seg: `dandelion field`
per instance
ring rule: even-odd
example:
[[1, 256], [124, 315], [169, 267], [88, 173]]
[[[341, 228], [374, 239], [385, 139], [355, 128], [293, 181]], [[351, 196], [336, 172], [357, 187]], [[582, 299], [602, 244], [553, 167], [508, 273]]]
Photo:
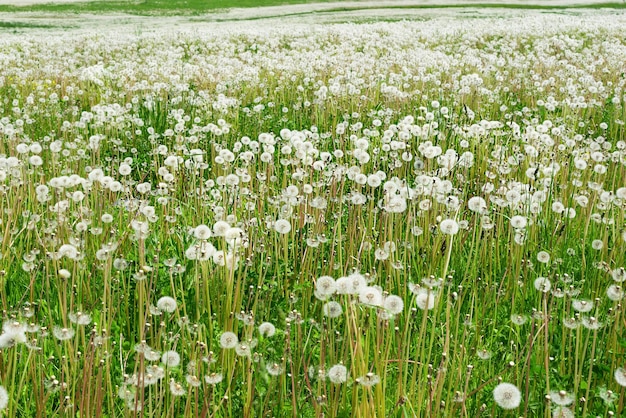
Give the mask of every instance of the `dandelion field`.
[[123, 35], [118, 33], [7, 37], [0, 40], [0, 302], [3, 310], [0, 343], [0, 415], [29, 417], [326, 417], [625, 416], [626, 324], [623, 305], [626, 258], [626, 92], [626, 15], [614, 11], [565, 16], [547, 13], [477, 19], [447, 18], [395, 23], [294, 25], [216, 25], [210, 28]]

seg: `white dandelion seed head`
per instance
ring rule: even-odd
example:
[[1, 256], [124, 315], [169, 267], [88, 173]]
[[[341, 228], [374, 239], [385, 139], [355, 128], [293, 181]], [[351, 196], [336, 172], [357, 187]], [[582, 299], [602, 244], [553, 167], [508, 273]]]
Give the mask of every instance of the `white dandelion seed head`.
[[558, 405], [563, 406], [567, 406], [574, 402], [574, 397], [566, 391], [562, 390], [559, 391], [552, 391], [550, 394], [550, 401], [555, 404]]
[[225, 221], [216, 221], [213, 227], [213, 234], [218, 237], [221, 237], [225, 235], [226, 231], [227, 231], [232, 227]]
[[415, 298], [417, 306], [422, 310], [428, 310], [433, 309], [435, 304], [436, 292], [429, 289], [423, 288], [418, 288], [415, 292]]
[[550, 291], [551, 287], [551, 282], [548, 278], [544, 277], [537, 277], [539, 278], [535, 279], [534, 284], [535, 289], [541, 292], [546, 293]]
[[444, 219], [446, 220], [442, 220], [440, 224], [440, 228], [442, 232], [443, 233], [447, 235], [453, 235], [459, 232], [459, 227], [458, 223], [454, 220], [452, 219]]
[[383, 301], [382, 292], [378, 288], [371, 286], [363, 287], [359, 293], [359, 299], [361, 303], [372, 306], [381, 306]]
[[389, 199], [387, 203], [384, 208], [387, 212], [394, 213], [400, 213], [404, 212], [407, 208], [407, 204], [406, 199], [399, 195], [395, 195]]
[[205, 380], [207, 384], [211, 385], [215, 385], [219, 383], [223, 380], [223, 375], [220, 373], [215, 373], [215, 372], [205, 376]]
[[79, 253], [78, 249], [74, 246], [70, 244], [63, 244], [59, 249], [59, 253], [62, 257], [64, 256], [70, 259], [76, 260], [78, 258], [79, 254]]
[[622, 282], [626, 281], [626, 270], [624, 267], [620, 267], [611, 271], [611, 275], [613, 280], [618, 283], [622, 283]]
[[386, 250], [383, 248], [377, 248], [374, 253], [375, 259], [381, 261], [387, 260], [390, 256], [390, 252]]
[[284, 371], [284, 369], [281, 364], [275, 363], [267, 363], [266, 365], [266, 369], [268, 373], [272, 376], [277, 376], [281, 375]]
[[227, 331], [223, 333], [222, 334], [220, 338], [220, 346], [224, 349], [232, 349], [236, 347], [239, 341], [237, 336], [234, 332]]
[[292, 228], [292, 227], [289, 221], [285, 219], [278, 219], [274, 224], [274, 230], [280, 234], [286, 234], [290, 232]]
[[593, 301], [589, 300], [576, 299], [572, 300], [572, 308], [578, 312], [584, 313], [588, 312], [592, 310], [594, 305]]
[[220, 251], [215, 251], [211, 257], [214, 263], [219, 266], [225, 266], [226, 264], [226, 255], [223, 250], [218, 250]]
[[564, 318], [563, 320], [563, 324], [565, 328], [570, 329], [576, 329], [580, 326], [580, 322], [578, 319], [574, 318]]
[[[21, 342], [27, 342], [27, 339], [25, 334], [20, 335], [22, 336], [13, 335], [6, 333], [4, 333], [0, 335], [0, 349], [12, 347]], [[19, 337], [22, 341], [18, 340]]]
[[616, 369], [614, 373], [614, 377], [619, 386], [626, 387], [626, 368], [621, 367]]
[[273, 337], [271, 336], [275, 335], [276, 329], [274, 325], [272, 323], [268, 322], [264, 322], [260, 324], [258, 328], [260, 335], [268, 337]]
[[156, 306], [159, 310], [163, 312], [166, 312], [170, 313], [174, 312], [177, 308], [177, 301], [173, 298], [168, 296], [164, 296], [157, 300]]
[[365, 387], [371, 387], [379, 383], [380, 382], [380, 378], [381, 377], [376, 374], [372, 373], [367, 373], [367, 374], [356, 379], [356, 382], [361, 385]]
[[206, 225], [203, 224], [196, 226], [193, 231], [194, 237], [199, 240], [205, 240], [211, 237], [212, 233], [211, 229]]
[[161, 361], [165, 366], [170, 367], [176, 367], [180, 364], [180, 360], [181, 360], [180, 356], [176, 351], [170, 350], [164, 352], [161, 358]]
[[150, 351], [152, 351], [152, 348], [145, 342], [147, 341], [142, 341], [134, 346], [134, 351], [137, 353], [144, 354]]
[[382, 181], [382, 179], [376, 174], [370, 174], [367, 178], [367, 183], [369, 187], [375, 188], [381, 185]]
[[130, 174], [131, 174], [132, 170], [131, 166], [125, 163], [121, 163], [118, 169], [119, 174], [122, 176], [126, 176]]
[[393, 315], [396, 315], [402, 312], [404, 307], [404, 303], [403, 299], [399, 296], [395, 295], [389, 295], [384, 299], [383, 304], [383, 308]]
[[357, 295], [363, 288], [367, 286], [367, 282], [365, 278], [362, 274], [356, 273], [350, 274], [352, 275], [341, 277], [335, 281], [337, 287], [336, 294], [348, 294]]
[[330, 318], [336, 318], [342, 315], [343, 311], [342, 307], [338, 302], [334, 301], [330, 301], [326, 303], [323, 306], [322, 310], [324, 315]]
[[92, 319], [90, 315], [86, 313], [82, 312], [76, 312], [74, 313], [70, 313], [69, 316], [70, 321], [78, 325], [86, 325], [90, 324]]
[[512, 314], [510, 317], [512, 323], [518, 326], [524, 325], [528, 320], [528, 316], [520, 314]]
[[208, 261], [214, 258], [216, 253], [216, 249], [210, 242], [206, 241], [200, 241], [188, 248], [185, 253], [187, 259], [191, 260], [204, 261]]
[[231, 247], [235, 247], [244, 244], [245, 233], [242, 229], [237, 227], [234, 227], [229, 229], [225, 232], [224, 237], [226, 241]]
[[557, 406], [552, 412], [552, 417], [555, 418], [575, 418], [575, 415], [573, 411], [568, 408], [564, 406]]
[[196, 376], [191, 374], [187, 374], [185, 379], [188, 385], [192, 387], [200, 387], [201, 383], [201, 380]]
[[28, 331], [28, 327], [26, 323], [18, 321], [12, 320], [7, 320], [2, 325], [2, 329], [4, 333], [10, 335], [14, 337], [24, 334]]
[[491, 358], [492, 356], [492, 352], [484, 348], [479, 350], [478, 350], [476, 354], [482, 360], [487, 360]]
[[186, 259], [191, 260], [197, 260], [199, 251], [198, 250], [198, 246], [194, 245], [192, 245], [185, 251], [185, 255]]
[[151, 349], [145, 352], [144, 353], [144, 358], [149, 361], [157, 361], [161, 359], [161, 354], [159, 351]]
[[607, 297], [612, 301], [618, 302], [624, 298], [624, 292], [623, 288], [619, 285], [615, 284], [608, 286], [606, 293]]
[[527, 225], [528, 222], [526, 217], [519, 215], [514, 215], [510, 220], [511, 226], [516, 229], [524, 229]]
[[8, 392], [5, 387], [0, 385], [0, 410], [3, 410], [7, 408], [9, 400], [9, 396]]
[[501, 383], [494, 388], [493, 393], [494, 400], [498, 406], [502, 408], [507, 410], [512, 409], [519, 407], [521, 400], [521, 393], [519, 389], [514, 385], [510, 383]]
[[43, 164], [43, 160], [40, 156], [36, 155], [32, 155], [34, 156], [29, 157], [29, 163], [34, 166], [40, 166]]
[[550, 260], [550, 254], [545, 251], [539, 251], [536, 256], [537, 260], [541, 263], [547, 264]]
[[351, 289], [350, 282], [348, 278], [344, 276], [339, 278], [336, 281], [336, 293], [339, 294], [350, 294]]
[[113, 267], [117, 270], [121, 271], [125, 270], [128, 266], [128, 262], [125, 259], [117, 258], [113, 261]]
[[58, 326], [53, 327], [53, 334], [57, 339], [62, 341], [72, 339], [75, 333], [75, 331], [71, 328], [66, 328]]
[[595, 330], [600, 329], [603, 325], [602, 323], [598, 321], [598, 319], [592, 316], [588, 317], [589, 316], [585, 316], [581, 318], [581, 323], [586, 329]]
[[146, 376], [150, 375], [154, 379], [158, 381], [159, 380], [165, 377], [165, 370], [161, 366], [155, 365], [151, 365], [146, 367]]
[[145, 194], [149, 192], [152, 188], [152, 184], [148, 182], [144, 182], [136, 185], [136, 190], [141, 194]]
[[186, 392], [185, 388], [179, 383], [172, 379], [170, 382], [170, 391], [173, 396], [183, 396]]
[[58, 274], [60, 278], [66, 280], [70, 278], [71, 276], [71, 274], [69, 270], [65, 269], [59, 269]]
[[474, 212], [479, 214], [483, 214], [487, 212], [488, 210], [486, 200], [481, 197], [477, 196], [473, 196], [475, 197], [470, 198], [467, 203], [469, 209]]
[[250, 344], [246, 342], [239, 342], [235, 347], [235, 351], [238, 356], [245, 357], [249, 357], [253, 354], [251, 350], [252, 348]]
[[329, 276], [321, 276], [316, 280], [315, 284], [315, 288], [319, 295], [326, 297], [333, 295], [336, 292], [337, 288], [335, 280]]
[[617, 400], [618, 396], [616, 393], [606, 388], [606, 386], [602, 386], [598, 388], [598, 395], [603, 401], [607, 406], [612, 404]]
[[341, 384], [347, 382], [347, 367], [342, 364], [336, 364], [329, 369], [327, 375], [329, 380], [334, 384]]

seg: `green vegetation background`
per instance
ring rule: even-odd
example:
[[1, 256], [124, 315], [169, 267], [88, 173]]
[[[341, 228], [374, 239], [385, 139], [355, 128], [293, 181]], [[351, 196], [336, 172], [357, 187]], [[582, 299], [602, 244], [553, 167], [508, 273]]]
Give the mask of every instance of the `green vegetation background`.
[[[200, 14], [221, 9], [272, 6], [313, 3], [341, 2], [341, 0], [204, 0], [100, 0], [69, 3], [54, 3], [54, 0], [49, 3], [33, 4], [20, 6], [14, 5], [0, 5], [0, 12], [34, 11], [43, 12], [76, 13], [84, 13], [119, 12], [132, 14], [163, 15], [188, 15]], [[475, 3], [466, 3], [461, 0], [457, 3], [440, 5], [434, 4], [419, 4], [395, 5], [384, 6], [388, 8], [458, 8], [466, 6], [515, 9], [553, 9], [576, 8], [626, 8], [626, 2], [613, 2], [565, 6], [561, 4], [551, 5], [547, 4]], [[329, 11], [344, 11], [376, 7], [380, 7], [380, 5], [367, 4], [365, 0], [350, 0], [354, 2], [363, 2], [364, 6], [348, 6], [334, 9]]]

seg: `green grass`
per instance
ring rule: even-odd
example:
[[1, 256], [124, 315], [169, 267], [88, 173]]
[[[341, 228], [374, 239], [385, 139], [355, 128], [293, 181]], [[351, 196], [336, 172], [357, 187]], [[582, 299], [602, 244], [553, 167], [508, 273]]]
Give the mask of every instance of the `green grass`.
[[136, 14], [196, 14], [236, 7], [252, 7], [273, 6], [289, 4], [317, 3], [331, 0], [312, 1], [292, 0], [243, 0], [239, 1], [225, 0], [181, 0], [173, 1], [161, 0], [127, 1], [93, 1], [73, 3], [52, 3], [21, 6], [1, 5], [0, 11], [38, 11], [68, 13], [120, 12]]
[[52, 27], [51, 25], [34, 23], [27, 22], [9, 21], [0, 21], [0, 28], [12, 29], [25, 28], [47, 28]]
[[11, 30], [17, 31], [23, 29], [43, 29], [66, 28], [70, 28], [73, 26], [41, 23], [35, 22], [13, 21], [0, 21], [0, 30], [6, 29]]
[[[626, 357], [623, 303], [607, 296], [613, 273], [626, 264], [626, 193], [625, 103], [623, 94], [626, 39], [621, 26], [576, 16], [568, 29], [549, 27], [552, 16], [535, 16], [527, 20], [453, 22], [437, 37], [430, 22], [293, 28], [238, 32], [235, 24], [224, 32], [195, 34], [173, 32], [116, 38], [99, 33], [3, 42], [0, 46], [0, 307], [0, 385], [9, 392], [6, 416], [85, 417], [320, 417], [551, 417], [556, 405], [544, 397], [560, 389], [572, 395], [575, 416], [624, 416], [625, 389], [614, 376]], [[366, 304], [360, 295], [320, 291], [321, 276], [344, 277], [354, 274], [405, 302], [396, 313]], [[512, 412], [500, 409], [491, 395], [499, 380], [515, 384], [521, 390], [521, 405]], [[332, 383], [325, 373], [338, 364], [347, 367], [347, 381]], [[216, 259], [197, 259], [218, 249], [238, 260], [235, 267]], [[239, 352], [221, 345], [221, 337], [232, 330], [240, 339]], [[181, 364], [164, 366], [159, 355], [171, 350], [181, 356]], [[163, 295], [177, 300], [176, 309], [154, 309]], [[274, 336], [261, 336], [258, 327], [267, 320], [277, 327]], [[441, 226], [453, 220], [463, 226], [451, 236]], [[228, 221], [228, 239], [217, 233], [219, 219]], [[329, 300], [341, 306], [341, 315], [328, 316]], [[77, 311], [91, 315], [90, 324], [76, 324]], [[534, 282], [542, 276], [552, 282], [546, 293]], [[292, 229], [278, 233], [275, 221], [284, 220]], [[424, 309], [431, 287], [436, 294], [431, 309]], [[220, 372], [224, 379], [215, 385], [204, 379]], [[215, 226], [216, 234], [208, 238], [200, 225]], [[484, 209], [469, 204], [476, 196], [486, 200]], [[373, 386], [365, 385], [369, 372], [381, 379]], [[587, 313], [578, 298], [594, 302]]]
[[[89, 2], [67, 3], [50, 3], [20, 6], [6, 5], [0, 5], [0, 11], [7, 12], [27, 11], [34, 12], [79, 13], [124, 13], [140, 15], [195, 15], [222, 10], [235, 7], [241, 8], [285, 5], [311, 3], [323, 3], [331, 0], [306, 1], [302, 0], [243, 0], [239, 1], [225, 0], [189, 0], [179, 1], [153, 0], [135, 1], [98, 0]], [[626, 2], [611, 2], [583, 5], [564, 6], [560, 5], [508, 4], [477, 3], [467, 4], [459, 2], [459, 4], [390, 6], [358, 6], [342, 7], [321, 11], [315, 13], [327, 13], [353, 11], [381, 8], [394, 9], [428, 9], [439, 8], [452, 9], [461, 8], [522, 9], [552, 10], [567, 9], [622, 9], [626, 8]]]

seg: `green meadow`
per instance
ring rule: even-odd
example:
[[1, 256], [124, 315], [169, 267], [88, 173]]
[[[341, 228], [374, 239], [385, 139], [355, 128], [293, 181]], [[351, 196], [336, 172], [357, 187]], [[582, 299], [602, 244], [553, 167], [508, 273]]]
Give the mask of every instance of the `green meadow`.
[[[626, 318], [623, 305], [626, 276], [626, 68], [626, 17], [616, 3], [608, 10], [577, 9], [566, 16], [554, 7], [526, 12], [501, 4], [501, 14], [464, 18], [462, 14], [427, 15], [420, 21], [321, 24], [273, 19], [212, 24], [198, 21], [174, 27], [161, 15], [135, 33], [114, 25], [91, 31], [73, 21], [22, 21], [3, 17], [0, 28], [21, 31], [0, 41], [0, 416], [39, 417], [621, 417], [626, 413]], [[104, 2], [2, 6], [3, 10], [151, 14], [201, 14], [234, 4], [216, 1], [174, 3], [156, 0], [139, 3]], [[285, 3], [237, 2], [238, 7]]]

